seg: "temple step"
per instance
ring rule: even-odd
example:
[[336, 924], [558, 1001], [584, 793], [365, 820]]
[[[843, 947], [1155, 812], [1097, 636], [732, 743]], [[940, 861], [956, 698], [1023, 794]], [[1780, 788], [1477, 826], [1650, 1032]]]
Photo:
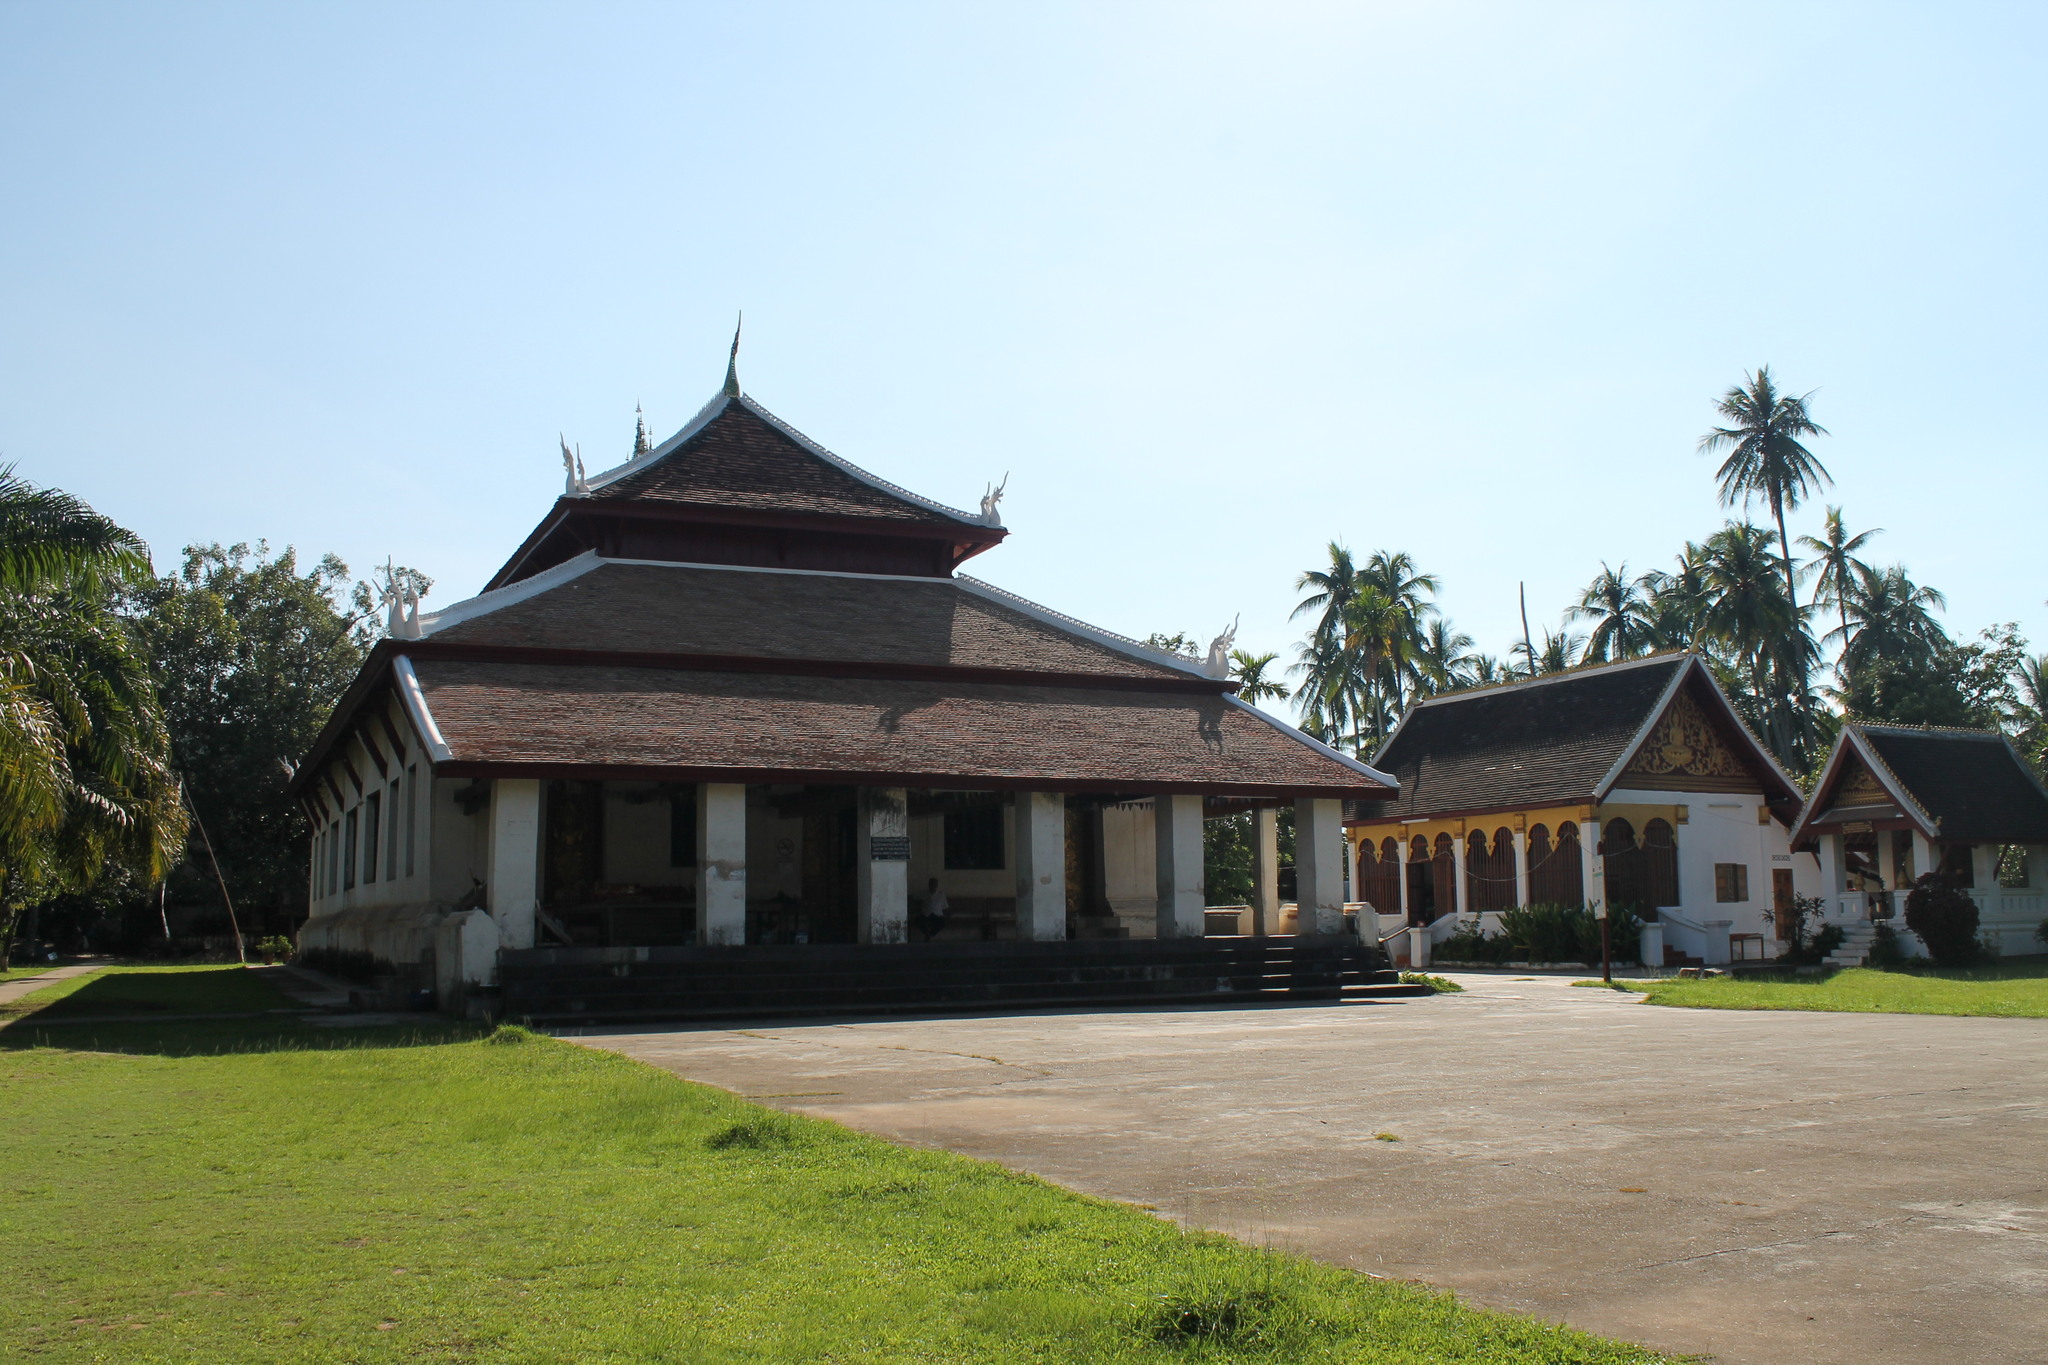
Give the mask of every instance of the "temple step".
[[1405, 986], [1367, 950], [1346, 937], [948, 944], [775, 946], [618, 949], [564, 948], [509, 951], [501, 956], [499, 1013], [544, 1024], [647, 1022], [794, 1015], [1110, 1005], [1322, 1001], [1427, 994], [1427, 987]]

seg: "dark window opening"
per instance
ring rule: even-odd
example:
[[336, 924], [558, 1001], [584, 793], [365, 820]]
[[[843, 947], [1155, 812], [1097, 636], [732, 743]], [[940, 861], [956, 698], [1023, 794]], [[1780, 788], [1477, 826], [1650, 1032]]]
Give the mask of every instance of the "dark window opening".
[[1004, 828], [1005, 806], [992, 805], [945, 811], [943, 818], [944, 867], [948, 870], [1002, 870], [1004, 866]]
[[1748, 866], [1740, 863], [1716, 863], [1715, 868], [1716, 900], [1720, 903], [1745, 903], [1749, 898], [1747, 879]]
[[358, 815], [356, 810], [347, 811], [343, 824], [342, 865], [342, 890], [349, 890], [355, 886], [357, 871], [356, 857], [357, 849]]

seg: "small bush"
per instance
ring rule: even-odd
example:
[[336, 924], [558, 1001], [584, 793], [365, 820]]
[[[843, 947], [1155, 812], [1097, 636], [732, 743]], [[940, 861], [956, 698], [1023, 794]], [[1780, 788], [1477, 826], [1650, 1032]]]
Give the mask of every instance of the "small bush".
[[1427, 973], [1411, 971], [1404, 971], [1399, 974], [1399, 979], [1402, 984], [1424, 986], [1437, 993], [1462, 993], [1464, 989], [1461, 985], [1447, 978]]
[[1944, 968], [1970, 966], [1981, 958], [1981, 946], [1978, 939], [1979, 915], [1975, 900], [1938, 873], [1929, 873], [1917, 879], [1906, 900], [1905, 915], [1907, 926], [1925, 944], [1933, 961]]
[[524, 1044], [542, 1036], [527, 1028], [515, 1024], [501, 1023], [491, 1033], [481, 1040], [484, 1044], [500, 1046]]
[[1170, 1345], [1225, 1347], [1237, 1350], [1271, 1350], [1283, 1347], [1304, 1326], [1313, 1325], [1300, 1309], [1271, 1288], [1232, 1288], [1218, 1286], [1198, 1288], [1162, 1296], [1143, 1324], [1147, 1336]]
[[725, 1126], [706, 1140], [706, 1147], [713, 1151], [740, 1150], [767, 1150], [794, 1147], [802, 1144], [804, 1136], [797, 1122], [787, 1115], [770, 1111], [750, 1116]]
[[1865, 965], [1877, 970], [1896, 970], [1906, 965], [1910, 960], [1904, 950], [1896, 933], [1888, 922], [1878, 921], [1874, 927], [1874, 936]]
[[280, 935], [272, 935], [259, 940], [254, 946], [255, 952], [267, 962], [275, 962], [288, 959], [294, 954], [295, 946], [290, 938]]
[[2048, 945], [2048, 918], [2044, 918], [2042, 922], [2037, 928], [2035, 934], [2036, 939], [2046, 945]]

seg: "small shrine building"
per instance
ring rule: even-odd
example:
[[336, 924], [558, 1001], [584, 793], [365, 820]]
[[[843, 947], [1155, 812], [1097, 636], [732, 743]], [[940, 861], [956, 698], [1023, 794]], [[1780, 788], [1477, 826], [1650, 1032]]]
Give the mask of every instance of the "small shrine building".
[[1411, 707], [1372, 761], [1396, 781], [1397, 791], [1349, 803], [1346, 822], [1356, 850], [1355, 893], [1380, 911], [1384, 926], [1413, 925], [1418, 952], [1474, 921], [1494, 933], [1502, 910], [1539, 904], [1630, 906], [1645, 920], [1644, 962], [1690, 959], [1719, 964], [1778, 935], [1766, 912], [1818, 889], [1820, 872], [1813, 857], [1794, 854], [1787, 835], [1800, 807], [1800, 790], [1745, 725], [1699, 655], [1668, 653], [1424, 699]]
[[[290, 791], [312, 821], [311, 912], [300, 942], [436, 975], [448, 995], [493, 980], [499, 953], [553, 945], [605, 948], [918, 943], [926, 939], [1193, 938], [1204, 934], [1204, 813], [1263, 810], [1263, 883], [1274, 885], [1270, 814], [1285, 802], [1295, 810], [1301, 927], [1334, 934], [1344, 923], [1342, 801], [1390, 793], [1391, 780], [1240, 701], [1219, 641], [1207, 662], [1151, 650], [960, 573], [961, 564], [1004, 541], [996, 489], [971, 513], [917, 496], [839, 458], [744, 394], [733, 377], [676, 435], [595, 476], [566, 453], [566, 490], [476, 597], [427, 614], [403, 603], [296, 774]], [[942, 924], [919, 915], [934, 884], [951, 906]]]
[[1791, 834], [1794, 846], [1817, 855], [1830, 919], [1846, 929], [1848, 954], [1861, 959], [1873, 924], [1890, 922], [1909, 954], [1925, 950], [1904, 924], [1905, 898], [1917, 877], [1937, 870], [1978, 903], [1980, 934], [2006, 956], [2043, 952], [2037, 931], [2048, 916], [2048, 793], [2006, 737], [1994, 731], [1846, 723]]

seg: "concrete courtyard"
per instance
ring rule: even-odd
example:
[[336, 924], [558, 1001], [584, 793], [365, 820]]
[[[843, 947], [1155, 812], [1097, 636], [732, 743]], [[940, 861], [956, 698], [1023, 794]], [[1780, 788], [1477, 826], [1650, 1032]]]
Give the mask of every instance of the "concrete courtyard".
[[1450, 1288], [1468, 1300], [1740, 1365], [1798, 1362], [2048, 1361], [2048, 1021], [1675, 1010], [1549, 979], [1465, 975], [1466, 995], [1332, 1006], [971, 1016], [598, 1033], [580, 1039], [764, 1101], [896, 1139], [988, 1158], [1092, 1194], [1156, 1207], [1163, 1216], [1370, 1272]]

